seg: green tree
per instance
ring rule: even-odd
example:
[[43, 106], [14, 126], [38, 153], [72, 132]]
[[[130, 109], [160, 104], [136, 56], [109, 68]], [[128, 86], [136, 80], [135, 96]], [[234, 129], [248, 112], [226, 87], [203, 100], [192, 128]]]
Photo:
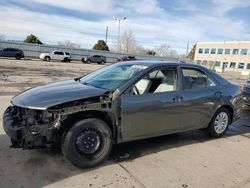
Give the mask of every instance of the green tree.
[[196, 43], [192, 48], [188, 55], [187, 56], [188, 59], [193, 60], [194, 60], [194, 58], [196, 47]]
[[28, 35], [24, 41], [26, 43], [42, 44], [44, 44], [37, 38], [39, 37], [34, 36], [36, 35], [31, 34], [29, 35]]
[[146, 51], [147, 56], [148, 55], [155, 56], [156, 54], [157, 53], [153, 50], [150, 50], [150, 49]]
[[105, 51], [109, 51], [109, 48], [104, 40], [98, 40], [96, 44], [93, 46], [93, 50], [100, 50]]

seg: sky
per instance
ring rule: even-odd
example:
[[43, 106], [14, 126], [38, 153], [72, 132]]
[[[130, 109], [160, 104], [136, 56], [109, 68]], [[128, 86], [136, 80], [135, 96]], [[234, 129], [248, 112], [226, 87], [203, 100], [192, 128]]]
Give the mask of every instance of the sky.
[[27, 35], [32, 34], [36, 35], [43, 43], [50, 44], [56, 44], [60, 41], [69, 40], [80, 45], [83, 48], [91, 48], [98, 39], [105, 39], [105, 35], [106, 25], [109, 28], [108, 45], [112, 45], [117, 38], [118, 28], [118, 22], [113, 19], [113, 16], [127, 17], [126, 20], [121, 21], [121, 34], [126, 30], [131, 30], [139, 44], [147, 48], [153, 48], [162, 44], [167, 44], [181, 53], [185, 51], [188, 41], [192, 46], [195, 42], [208, 41], [213, 41], [250, 40], [250, 0], [0, 0], [0, 34], [7, 39], [16, 40], [23, 40]]

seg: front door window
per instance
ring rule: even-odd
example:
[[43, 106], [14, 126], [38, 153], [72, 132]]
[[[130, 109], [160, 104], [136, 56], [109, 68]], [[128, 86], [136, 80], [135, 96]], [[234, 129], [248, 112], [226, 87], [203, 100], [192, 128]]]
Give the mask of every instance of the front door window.
[[150, 93], [152, 94], [157, 93], [168, 92], [175, 91], [177, 88], [177, 77], [176, 70], [174, 69], [157, 69], [159, 70], [155, 70], [145, 75], [143, 78], [136, 82], [133, 88], [133, 91], [134, 95], [140, 95]]

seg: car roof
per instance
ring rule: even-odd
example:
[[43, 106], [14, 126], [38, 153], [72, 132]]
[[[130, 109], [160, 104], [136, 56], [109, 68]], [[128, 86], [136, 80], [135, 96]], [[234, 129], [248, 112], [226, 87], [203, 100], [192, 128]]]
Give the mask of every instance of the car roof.
[[149, 67], [165, 65], [177, 65], [175, 66], [182, 65], [186, 65], [190, 66], [188, 65], [195, 67], [201, 67], [203, 66], [199, 65], [183, 61], [173, 60], [138, 60], [134, 61], [130, 61], [120, 62], [123, 64], [131, 64], [129, 65], [133, 64], [138, 65], [138, 64], [147, 66]]
[[9, 49], [16, 50], [20, 50], [18, 48], [14, 48], [8, 47], [3, 49]]

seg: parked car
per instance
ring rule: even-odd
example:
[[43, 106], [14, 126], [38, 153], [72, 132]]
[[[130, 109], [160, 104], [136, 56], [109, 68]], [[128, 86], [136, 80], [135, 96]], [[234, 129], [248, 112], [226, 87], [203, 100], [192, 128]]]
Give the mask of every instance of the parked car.
[[105, 160], [111, 151], [112, 145], [135, 140], [192, 130], [201, 129], [207, 130], [208, 135], [217, 138], [223, 136], [227, 130], [229, 125], [240, 117], [242, 98], [240, 87], [229, 82], [220, 76], [204, 67], [198, 65], [171, 61], [133, 61], [114, 64], [95, 71], [85, 76], [70, 80], [57, 82], [27, 90], [11, 99], [11, 106], [6, 109], [3, 116], [3, 126], [6, 133], [11, 139], [12, 147], [28, 149], [41, 148], [50, 148], [57, 145], [61, 146], [64, 156], [75, 165], [82, 168], [96, 166]]
[[125, 56], [121, 58], [117, 58], [116, 61], [116, 62], [127, 61], [133, 61], [138, 60], [134, 57], [136, 56]]
[[244, 85], [242, 91], [243, 95], [243, 99], [244, 105], [248, 106], [249, 108], [250, 106], [250, 80], [247, 80]]
[[44, 61], [57, 60], [64, 62], [70, 62], [71, 60], [71, 58], [70, 53], [62, 51], [54, 51], [50, 53], [41, 53], [39, 57], [41, 59]]
[[93, 56], [88, 56], [86, 59], [82, 58], [82, 62], [84, 63], [88, 63], [89, 64], [95, 62], [93, 63], [104, 64], [106, 63], [106, 57], [102, 55], [91, 55]]
[[22, 50], [15, 48], [7, 48], [0, 50], [0, 57], [14, 57], [19, 60], [22, 58], [24, 58], [24, 54]]

